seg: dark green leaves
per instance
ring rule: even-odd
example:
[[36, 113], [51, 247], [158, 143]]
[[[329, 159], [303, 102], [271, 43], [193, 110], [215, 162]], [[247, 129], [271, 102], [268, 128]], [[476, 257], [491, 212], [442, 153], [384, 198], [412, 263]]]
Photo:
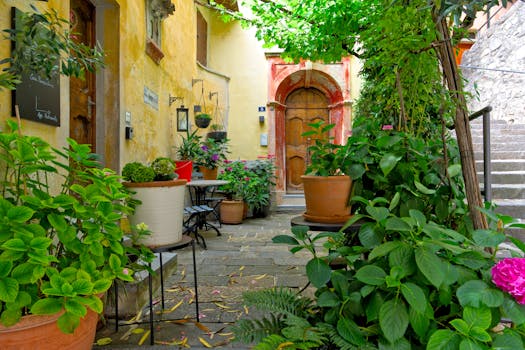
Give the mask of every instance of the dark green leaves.
[[398, 300], [393, 299], [386, 302], [381, 306], [379, 316], [379, 324], [384, 335], [390, 342], [394, 342], [403, 336], [408, 326], [409, 320], [407, 311], [405, 305]]
[[325, 285], [330, 279], [331, 270], [329, 266], [326, 261], [320, 258], [314, 258], [307, 263], [306, 268], [306, 272], [309, 280], [315, 287], [319, 288]]

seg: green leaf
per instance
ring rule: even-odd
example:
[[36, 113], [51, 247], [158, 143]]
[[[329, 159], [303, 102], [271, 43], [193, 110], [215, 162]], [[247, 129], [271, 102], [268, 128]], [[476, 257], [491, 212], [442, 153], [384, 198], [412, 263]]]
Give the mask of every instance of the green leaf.
[[410, 306], [419, 311], [422, 312], [424, 311], [427, 305], [427, 300], [425, 295], [422, 289], [417, 285], [413, 283], [408, 282], [401, 285], [401, 292], [403, 296]]
[[333, 286], [335, 292], [343, 298], [343, 299], [347, 297], [350, 289], [349, 287], [349, 283], [346, 275], [339, 271], [334, 271], [331, 275], [331, 282]]
[[331, 270], [329, 266], [323, 259], [319, 258], [314, 258], [309, 261], [306, 266], [306, 272], [309, 280], [315, 287], [319, 288], [323, 286], [330, 280]]
[[372, 265], [367, 265], [362, 267], [356, 272], [355, 277], [360, 281], [367, 284], [372, 285], [382, 285], [385, 281], [386, 274], [384, 270], [379, 267]]
[[103, 310], [103, 304], [101, 300], [98, 296], [92, 295], [90, 295], [90, 296], [82, 298], [85, 305], [87, 306], [97, 314], [101, 314]]
[[35, 302], [31, 308], [31, 313], [38, 315], [45, 315], [54, 314], [62, 310], [63, 306], [63, 299], [57, 298], [46, 298], [44, 299], [40, 299]]
[[295, 238], [288, 235], [280, 235], [273, 237], [272, 240], [273, 243], [277, 243], [293, 245], [299, 245], [299, 243]]
[[384, 301], [380, 293], [376, 292], [371, 295], [366, 304], [366, 308], [365, 310], [367, 318], [367, 321], [370, 322], [378, 319], [379, 315], [379, 311]]
[[57, 321], [58, 328], [63, 332], [67, 334], [70, 334], [74, 332], [74, 331], [78, 326], [80, 322], [80, 317], [69, 312], [66, 312], [62, 315], [61, 315]]
[[377, 207], [367, 206], [366, 209], [367, 213], [372, 217], [372, 219], [379, 222], [387, 218], [389, 214], [389, 210], [387, 208], [381, 207]]
[[390, 267], [396, 266], [401, 267], [404, 272], [404, 275], [407, 276], [412, 274], [416, 271], [416, 266], [414, 256], [414, 249], [407, 244], [403, 243], [401, 246], [391, 252], [388, 257]]
[[458, 334], [450, 330], [446, 329], [441, 329], [434, 332], [431, 336], [427, 345], [426, 350], [458, 350], [461, 339]]
[[64, 306], [66, 311], [78, 316], [83, 317], [86, 315], [87, 311], [86, 307], [79, 302], [79, 301], [74, 298], [70, 298], [72, 299], [67, 299]]
[[414, 183], [417, 189], [422, 193], [427, 195], [431, 195], [435, 193], [436, 191], [432, 189], [429, 189], [422, 184], [416, 180], [415, 179]]
[[386, 255], [396, 248], [400, 247], [403, 243], [399, 241], [391, 241], [384, 243], [374, 248], [370, 253], [367, 260], [371, 261], [378, 257], [382, 257]]
[[22, 206], [15, 206], [11, 208], [10, 208], [7, 213], [7, 218], [11, 221], [18, 223], [24, 223], [29, 220], [30, 220], [34, 213], [34, 210], [30, 209], [30, 208]]
[[502, 307], [503, 309], [504, 315], [511, 319], [512, 322], [518, 326], [525, 324], [525, 305], [518, 304], [515, 300], [508, 296], [505, 296]]
[[408, 326], [409, 320], [406, 308], [400, 300], [388, 300], [380, 307], [379, 320], [380, 327], [386, 339], [390, 341], [391, 343], [403, 337]]
[[490, 307], [498, 307], [502, 305], [504, 300], [503, 293], [499, 290], [491, 288], [484, 282], [480, 280], [472, 280], [468, 281], [457, 289], [457, 296], [462, 307], [471, 306], [477, 308], [483, 305]]
[[471, 328], [470, 332], [470, 336], [475, 339], [482, 342], [488, 342], [492, 341], [492, 338], [488, 332], [483, 328], [478, 326], [475, 326]]
[[413, 229], [412, 228], [408, 223], [401, 219], [397, 217], [389, 217], [387, 221], [385, 227], [386, 230], [398, 232], [409, 232]]
[[10, 261], [4, 261], [0, 260], [0, 278], [4, 278], [8, 276], [10, 273], [13, 266], [13, 263]]
[[109, 258], [109, 267], [115, 272], [120, 271], [121, 269], [121, 262], [119, 258], [119, 257], [114, 254], [111, 254]]
[[394, 196], [390, 202], [388, 210], [391, 211], [399, 204], [400, 198], [400, 192], [396, 192]]
[[426, 223], [427, 221], [425, 216], [421, 211], [414, 209], [410, 209], [409, 212], [410, 217], [414, 219], [419, 227], [423, 227]]
[[441, 261], [431, 250], [426, 247], [420, 247], [422, 246], [416, 248], [415, 253], [415, 257], [416, 263], [419, 269], [423, 274], [430, 282], [433, 285], [437, 288], [442, 284], [445, 276], [444, 268]]
[[462, 171], [461, 164], [454, 164], [450, 166], [449, 165], [448, 170], [449, 176], [452, 177], [458, 176]]
[[360, 243], [366, 248], [374, 248], [382, 243], [383, 236], [376, 225], [372, 223], [366, 223], [361, 226], [358, 236]]
[[338, 334], [346, 340], [355, 345], [360, 346], [365, 344], [365, 339], [363, 334], [360, 329], [355, 323], [355, 322], [345, 317], [340, 317], [337, 323], [337, 330]]
[[5, 277], [7, 278], [4, 278], [0, 279], [0, 301], [9, 302], [14, 302], [18, 294], [19, 290], [19, 285], [17, 281], [13, 278]]
[[466, 336], [468, 336], [470, 331], [470, 328], [468, 324], [462, 319], [455, 319], [451, 321], [450, 320], [450, 324], [460, 333]]
[[410, 307], [409, 310], [409, 318], [410, 324], [412, 328], [420, 338], [426, 336], [427, 332], [429, 328], [430, 322], [429, 318], [426, 317], [423, 312], [416, 310], [412, 307]]
[[23, 252], [27, 251], [27, 248], [23, 240], [18, 238], [14, 238], [5, 242], [2, 246], [4, 248], [8, 250], [18, 251], [19, 252]]
[[395, 167], [399, 161], [403, 157], [389, 153], [386, 153], [381, 159], [379, 165], [382, 171], [384, 176], [387, 176]]
[[462, 339], [459, 348], [459, 350], [484, 350], [487, 349], [474, 341], [470, 339]]
[[492, 315], [490, 309], [485, 307], [481, 308], [475, 308], [468, 306], [463, 309], [463, 318], [471, 327], [473, 326], [480, 327], [484, 329], [488, 329], [492, 322]]
[[502, 334], [497, 334], [494, 336], [494, 340], [491, 347], [495, 350], [508, 350], [523, 349], [524, 345], [522, 340], [520, 336], [516, 334], [506, 333]]
[[52, 241], [52, 239], [45, 237], [36, 237], [32, 239], [29, 245], [31, 249], [37, 250], [38, 249], [43, 250], [47, 250], [50, 245], [51, 245]]
[[63, 215], [55, 214], [48, 214], [47, 218], [50, 224], [58, 231], [65, 231], [67, 230], [69, 225], [67, 223]]
[[92, 293], [96, 294], [105, 292], [106, 291], [110, 288], [112, 284], [112, 280], [108, 279], [101, 279], [96, 281], [95, 281], [93, 285]]
[[475, 230], [472, 235], [473, 240], [478, 246], [485, 247], [496, 247], [500, 244], [504, 242], [506, 238], [505, 234], [490, 230]]
[[321, 307], [337, 307], [339, 306], [341, 302], [335, 293], [332, 292], [328, 290], [320, 294], [318, 298], [317, 299], [317, 305]]
[[0, 323], [7, 327], [13, 326], [14, 325], [20, 321], [22, 314], [21, 309], [17, 308], [15, 309], [7, 309], [2, 312], [0, 316]]
[[13, 269], [11, 276], [17, 280], [20, 284], [27, 284], [36, 282], [36, 276], [34, 275], [34, 271], [35, 265], [30, 263], [21, 263]]
[[93, 283], [85, 279], [80, 279], [72, 282], [73, 291], [77, 294], [82, 295], [89, 294], [92, 292], [93, 288]]

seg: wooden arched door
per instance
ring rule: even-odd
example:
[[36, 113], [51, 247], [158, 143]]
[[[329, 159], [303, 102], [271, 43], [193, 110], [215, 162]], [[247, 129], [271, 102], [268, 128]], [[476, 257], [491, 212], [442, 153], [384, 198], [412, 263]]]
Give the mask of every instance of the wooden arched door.
[[[96, 142], [95, 87], [95, 74], [86, 70], [85, 79], [70, 77], [70, 137], [79, 143], [84, 144], [90, 144], [93, 152], [97, 151], [95, 146]], [[95, 8], [88, 0], [71, 0], [71, 8], [70, 12], [72, 37], [73, 39], [90, 47], [94, 47], [95, 43]]]
[[303, 189], [301, 177], [304, 173], [309, 161], [307, 149], [313, 140], [302, 136], [303, 133], [311, 129], [308, 124], [322, 120], [328, 123], [329, 119], [328, 98], [320, 91], [313, 88], [302, 88], [294, 91], [288, 96], [286, 101], [285, 124], [286, 183], [286, 193], [302, 193]]

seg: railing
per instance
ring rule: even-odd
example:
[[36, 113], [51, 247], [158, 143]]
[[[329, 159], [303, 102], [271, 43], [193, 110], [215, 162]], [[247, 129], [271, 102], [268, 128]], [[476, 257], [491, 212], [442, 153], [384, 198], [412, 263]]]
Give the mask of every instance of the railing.
[[[492, 110], [492, 106], [487, 106], [482, 109], [468, 116], [469, 122], [476, 119], [481, 116], [483, 116], [483, 159], [484, 193], [485, 201], [490, 202], [492, 198], [491, 154], [490, 129], [490, 113]], [[455, 128], [453, 124], [450, 126], [446, 127], [451, 130]]]

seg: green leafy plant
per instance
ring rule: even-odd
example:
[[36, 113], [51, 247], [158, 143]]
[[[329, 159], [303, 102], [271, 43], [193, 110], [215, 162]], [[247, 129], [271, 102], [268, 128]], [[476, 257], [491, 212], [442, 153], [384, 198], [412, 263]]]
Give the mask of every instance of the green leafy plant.
[[344, 166], [347, 158], [346, 149], [343, 145], [335, 144], [333, 142], [333, 137], [328, 136], [330, 130], [334, 128], [336, 124], [326, 124], [321, 120], [320, 122], [307, 124], [313, 129], [302, 134], [303, 137], [310, 137], [314, 139], [314, 144], [309, 146], [308, 149], [309, 163], [306, 170], [306, 175], [331, 176], [344, 174]]
[[168, 181], [173, 179], [177, 176], [175, 172], [175, 165], [171, 159], [163, 157], [158, 157], [149, 166], [138, 162], [127, 163], [122, 170], [122, 175], [125, 180], [137, 183], [141, 182], [162, 181]]
[[[355, 245], [348, 246], [343, 243], [349, 239], [341, 232], [311, 234], [306, 227], [298, 226], [292, 227], [292, 235], [281, 235], [274, 237], [273, 242], [288, 244], [292, 253], [304, 250], [310, 251], [314, 257], [305, 265], [309, 282], [316, 288], [312, 306], [305, 308], [308, 312], [300, 317], [309, 330], [314, 330], [330, 340], [323, 343], [326, 349], [406, 349], [410, 348], [443, 349], [487, 349], [509, 344], [516, 348], [523, 348], [525, 339], [525, 309], [516, 302], [511, 295], [504, 293], [493, 284], [490, 272], [495, 263], [499, 244], [510, 238], [524, 254], [525, 245], [520, 241], [503, 233], [503, 226], [523, 226], [503, 218], [509, 224], [503, 225], [502, 219], [493, 214], [498, 220], [490, 230], [476, 230], [469, 236], [430, 221], [418, 210], [409, 210], [407, 217], [392, 214], [400, 202], [378, 198], [367, 202], [366, 214], [353, 216], [347, 226], [365, 218], [371, 225], [363, 225], [356, 235]], [[281, 339], [279, 345], [293, 343], [292, 348], [315, 348], [316, 346], [300, 347], [305, 338], [298, 341], [294, 333], [272, 332]], [[282, 323], [291, 324], [297, 315], [291, 317], [282, 306], [276, 303], [274, 309], [267, 307]], [[343, 270], [331, 268], [329, 261], [341, 257], [346, 260], [347, 268]], [[262, 292], [254, 292], [256, 297], [271, 303], [271, 298], [265, 298]], [[509, 320], [509, 325], [500, 328], [501, 318]]]
[[187, 129], [185, 137], [181, 135], [181, 142], [179, 146], [175, 147], [176, 155], [179, 160], [192, 160], [196, 158], [200, 152], [200, 148], [201, 136], [197, 134], [198, 130], [194, 130], [191, 134]]
[[227, 154], [229, 153], [228, 146], [228, 142], [217, 142], [212, 139], [206, 139], [200, 143], [198, 151], [193, 159], [196, 164], [211, 169], [216, 168], [223, 165], [224, 162], [227, 158]]
[[0, 149], [1, 189], [3, 196], [0, 201], [0, 323], [9, 326], [16, 324], [22, 316], [30, 314], [39, 315], [53, 314], [64, 311], [57, 321], [58, 327], [65, 333], [72, 333], [89, 308], [98, 313], [102, 313], [102, 303], [99, 296], [108, 290], [114, 280], [132, 281], [134, 273], [129, 264], [127, 251], [122, 242], [125, 235], [119, 224], [120, 220], [133, 210], [129, 203], [131, 199], [129, 192], [122, 186], [121, 177], [110, 170], [101, 168], [88, 145], [79, 145], [74, 140], [68, 139], [68, 147], [62, 150], [54, 149], [41, 138], [21, 135], [14, 122], [8, 122], [8, 130], [0, 133]]

